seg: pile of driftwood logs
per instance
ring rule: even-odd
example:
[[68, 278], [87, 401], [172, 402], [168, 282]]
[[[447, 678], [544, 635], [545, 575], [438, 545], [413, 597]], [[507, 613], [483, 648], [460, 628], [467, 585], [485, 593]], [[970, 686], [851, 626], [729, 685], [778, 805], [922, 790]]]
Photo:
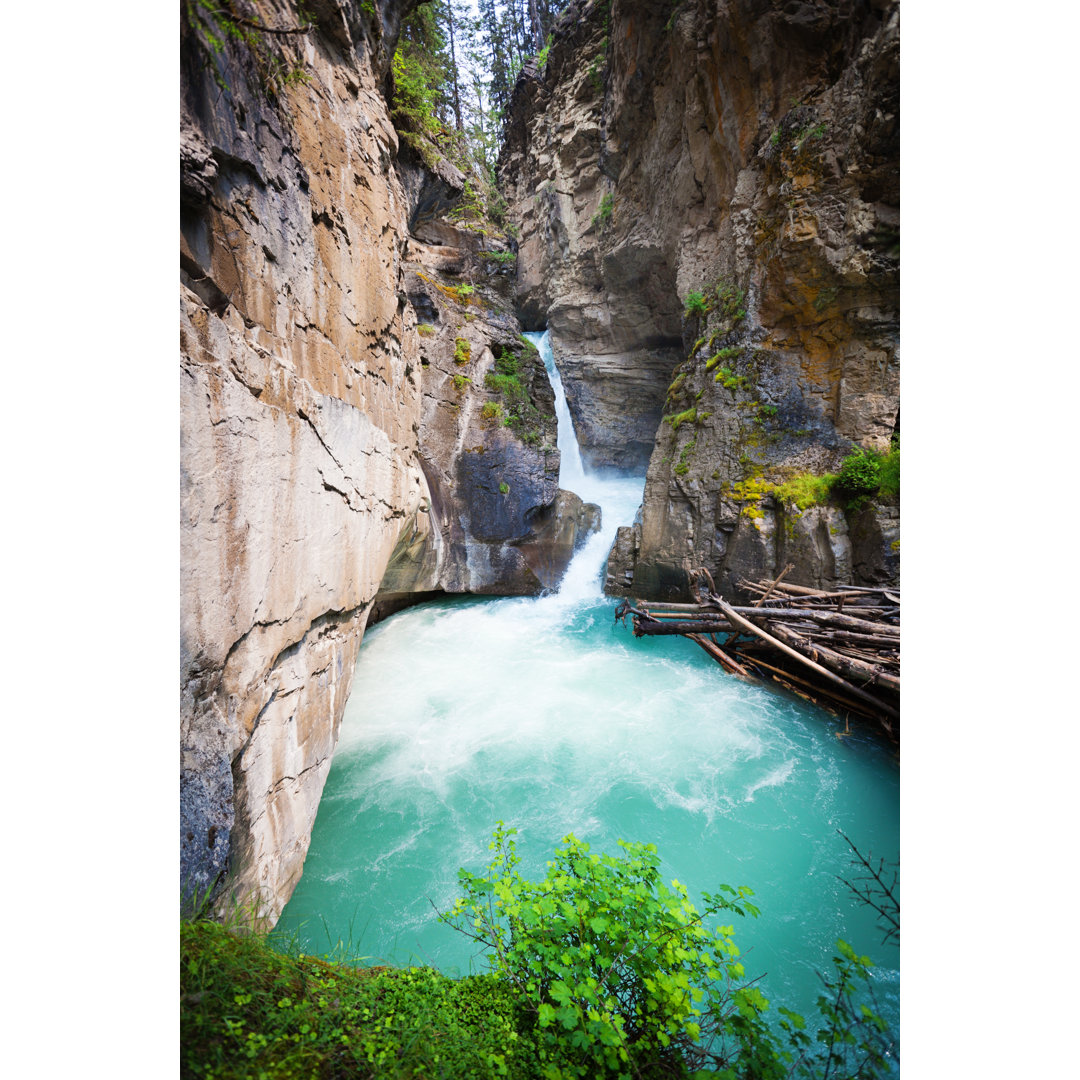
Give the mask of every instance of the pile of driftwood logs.
[[682, 635], [696, 642], [728, 672], [746, 678], [767, 678], [804, 698], [840, 714], [855, 714], [876, 721], [891, 735], [898, 736], [900, 680], [900, 599], [897, 591], [883, 588], [839, 586], [832, 592], [784, 583], [789, 567], [774, 580], [740, 581], [740, 589], [757, 598], [752, 606], [733, 606], [719, 596], [707, 570], [691, 571], [691, 591], [699, 600], [694, 604], [640, 602], [636, 608], [625, 600], [616, 611], [616, 620], [632, 615], [634, 636]]

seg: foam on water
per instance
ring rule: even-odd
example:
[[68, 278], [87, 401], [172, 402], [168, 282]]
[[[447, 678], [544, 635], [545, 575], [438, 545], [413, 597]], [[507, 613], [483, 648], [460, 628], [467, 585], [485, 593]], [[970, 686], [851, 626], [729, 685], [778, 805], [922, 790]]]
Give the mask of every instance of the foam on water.
[[862, 850], [893, 859], [898, 855], [898, 767], [891, 752], [863, 735], [835, 739], [836, 720], [796, 699], [728, 676], [692, 643], [680, 638], [637, 639], [612, 620], [616, 602], [601, 593], [602, 571], [617, 526], [633, 522], [644, 478], [587, 474], [563, 442], [571, 421], [546, 338], [534, 335], [552, 374], [560, 420], [561, 484], [603, 507], [603, 531], [578, 553], [558, 593], [538, 599], [446, 600], [405, 611], [374, 627], [364, 639], [304, 873], [280, 923], [315, 952], [362, 930], [361, 953], [400, 964], [417, 960], [454, 972], [482, 966], [468, 941], [437, 922], [433, 908], [447, 909], [457, 894], [457, 869], [485, 867], [491, 830], [499, 818], [517, 827], [524, 873], [539, 872], [561, 838], [571, 831], [598, 850], [616, 851], [618, 838], [656, 843], [667, 877], [677, 877], [698, 895], [724, 882], [754, 888], [762, 916], [736, 930], [751, 975], [767, 971], [765, 994], [809, 1015], [836, 939], [841, 936], [882, 963], [887, 1013], [898, 1015], [898, 950], [881, 945], [872, 912], [856, 903], [835, 876], [850, 871], [849, 852], [836, 830], [843, 829]]

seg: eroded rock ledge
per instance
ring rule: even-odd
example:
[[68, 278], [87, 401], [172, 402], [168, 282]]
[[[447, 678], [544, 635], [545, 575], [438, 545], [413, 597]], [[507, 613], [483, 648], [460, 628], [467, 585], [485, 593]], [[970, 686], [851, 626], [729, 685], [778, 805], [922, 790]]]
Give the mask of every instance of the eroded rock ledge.
[[[649, 460], [641, 523], [621, 530], [609, 563], [608, 591], [645, 597], [685, 597], [687, 570], [705, 565], [726, 595], [736, 592], [738, 579], [774, 575], [793, 562], [793, 582], [898, 582], [899, 508], [875, 504], [853, 513], [825, 505], [802, 512], [771, 493], [796, 473], [833, 471], [852, 446], [885, 449], [899, 422], [899, 5], [891, 0], [827, 0], [779, 5], [762, 0], [690, 0], [665, 6], [634, 0], [573, 3], [559, 25], [545, 71], [527, 70], [518, 81], [500, 171], [522, 239], [517, 301], [526, 321], [548, 322], [587, 461], [626, 466]], [[700, 316], [685, 313], [691, 293], [700, 292], [711, 308]]]
[[[255, 899], [265, 920], [276, 920], [300, 875], [365, 626], [378, 600], [442, 591], [535, 593], [557, 581], [589, 517], [575, 496], [559, 491], [550, 387], [527, 353], [506, 291], [444, 214], [455, 205], [454, 170], [434, 179], [404, 160], [384, 99], [384, 82], [398, 27], [413, 0], [314, 0], [317, 29], [273, 38], [261, 56], [231, 39], [216, 53], [182, 14], [180, 311], [181, 501], [181, 884], [185, 898], [216, 888], [220, 902]], [[483, 378], [508, 351], [520, 354], [521, 379], [536, 410], [530, 436], [483, 419], [484, 405], [499, 398]], [[262, 0], [253, 5], [267, 26], [291, 26], [292, 5]], [[475, 283], [474, 318], [446, 292], [465, 280]], [[459, 337], [469, 341], [470, 361], [456, 365]], [[431, 321], [440, 328], [428, 338], [416, 330]], [[275, 77], [299, 68], [303, 80]], [[426, 198], [440, 184], [442, 201]]]

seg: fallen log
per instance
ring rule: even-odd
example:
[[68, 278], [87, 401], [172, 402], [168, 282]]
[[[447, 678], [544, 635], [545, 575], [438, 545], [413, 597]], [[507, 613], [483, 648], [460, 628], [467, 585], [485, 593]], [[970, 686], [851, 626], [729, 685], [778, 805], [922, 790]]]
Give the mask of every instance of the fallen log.
[[865, 702], [889, 717], [899, 720], [899, 713], [895, 708], [855, 686], [836, 673], [818, 663], [784, 642], [779, 640], [741, 615], [720, 598], [715, 597], [720, 608], [734, 624], [770, 643], [820, 675], [842, 687], [845, 693]]
[[633, 626], [633, 636], [671, 636], [707, 633], [726, 632], [731, 631], [731, 624], [726, 621], [716, 621], [688, 620], [680, 621], [636, 619]]
[[[827, 701], [809, 698], [815, 705], [834, 712], [838, 706], [848, 709], [870, 719], [878, 719], [877, 714], [868, 707], [866, 703], [846, 698], [839, 692], [831, 690]], [[790, 672], [770, 664], [756, 656], [743, 658], [750, 666], [767, 670], [777, 682], [787, 685], [786, 680], [790, 680], [819, 694], [821, 693], [820, 687]], [[808, 698], [808, 694], [800, 693], [800, 697]]]
[[687, 633], [687, 638], [695, 642], [708, 654], [719, 663], [730, 674], [735, 674], [747, 678], [754, 678], [749, 671], [730, 656], [719, 646], [696, 633]]
[[862, 619], [832, 611], [801, 608], [767, 609], [740, 607], [728, 607], [727, 610], [734, 611], [740, 615], [782, 619], [801, 619], [824, 625], [877, 634], [884, 637], [899, 638], [900, 630], [898, 625]]
[[861, 680], [860, 685], [878, 685], [898, 694], [900, 690], [900, 677], [888, 673], [878, 666], [840, 654], [813, 641], [808, 642], [783, 626], [770, 623], [769, 630], [781, 641], [800, 651], [812, 660], [821, 664], [833, 671], [848, 678]]
[[755, 604], [756, 607], [761, 605], [779, 585], [782, 579], [794, 568], [794, 564], [789, 563], [773, 582], [765, 591]]

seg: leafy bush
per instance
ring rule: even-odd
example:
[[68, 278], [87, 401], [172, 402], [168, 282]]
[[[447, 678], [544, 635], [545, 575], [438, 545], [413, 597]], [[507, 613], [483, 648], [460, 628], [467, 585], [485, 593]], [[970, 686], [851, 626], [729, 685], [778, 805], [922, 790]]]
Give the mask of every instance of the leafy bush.
[[471, 379], [467, 376], [460, 374], [455, 374], [453, 377], [453, 384], [456, 391], [460, 393], [464, 391], [467, 386], [471, 383]]
[[687, 318], [696, 316], [698, 317], [706, 315], [709, 310], [703, 293], [692, 289], [687, 295], [684, 306], [685, 308], [685, 314]]
[[[824, 1024], [812, 1035], [802, 1017], [779, 1006], [772, 1031], [762, 1017], [770, 1005], [756, 986], [747, 983], [734, 938], [733, 916], [757, 915], [749, 889], [723, 885], [697, 910], [679, 881], [662, 882], [655, 846], [621, 843], [618, 856], [592, 854], [588, 845], [567, 835], [540, 882], [525, 881], [519, 873], [512, 830], [499, 823], [490, 846], [494, 853], [485, 873], [458, 872], [464, 894], [440, 919], [487, 947], [494, 973], [454, 979], [427, 968], [361, 968], [281, 951], [280, 939], [257, 932], [240, 933], [209, 921], [184, 922], [180, 934], [181, 1075], [218, 1080], [319, 1078], [323, 1080], [404, 1080], [422, 1076], [525, 1080], [713, 1078], [744, 1080], [875, 1078], [886, 1073], [892, 1038], [883, 1019], [864, 1003], [871, 963], [841, 941], [817, 1004]], [[864, 902], [873, 904], [897, 941], [900, 909], [892, 886], [860, 855], [866, 875], [845, 883]]]
[[898, 439], [888, 453], [880, 458], [880, 476], [881, 480], [878, 492], [879, 498], [891, 502], [899, 501], [900, 492], [900, 455]]
[[468, 364], [471, 358], [471, 347], [468, 340], [460, 337], [455, 338], [455, 351], [453, 357], [454, 363], [460, 366]]
[[850, 497], [875, 494], [881, 483], [880, 458], [875, 454], [856, 448], [842, 462], [834, 487], [839, 494]]
[[493, 420], [501, 418], [504, 414], [502, 404], [497, 402], [485, 402], [481, 410], [481, 417], [485, 420]]
[[667, 886], [661, 881], [656, 846], [621, 842], [622, 856], [598, 855], [571, 834], [564, 839], [543, 881], [531, 882], [519, 875], [513, 830], [498, 823], [491, 846], [495, 853], [485, 874], [458, 873], [465, 894], [442, 919], [491, 950], [492, 968], [515, 988], [537, 1020], [539, 1059], [546, 1075], [570, 1077], [685, 1075], [685, 1062], [693, 1059], [704, 1036], [713, 1036], [710, 1052], [716, 1063], [745, 1063], [742, 1055], [756, 1044], [773, 1045], [760, 1014], [768, 1004], [755, 986], [735, 986], [744, 974], [730, 924], [707, 930], [705, 918], [757, 913], [749, 889], [720, 886], [723, 896], [706, 896], [704, 910], [699, 913], [678, 880]]

